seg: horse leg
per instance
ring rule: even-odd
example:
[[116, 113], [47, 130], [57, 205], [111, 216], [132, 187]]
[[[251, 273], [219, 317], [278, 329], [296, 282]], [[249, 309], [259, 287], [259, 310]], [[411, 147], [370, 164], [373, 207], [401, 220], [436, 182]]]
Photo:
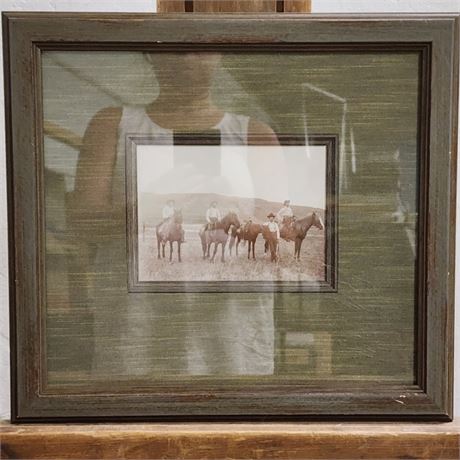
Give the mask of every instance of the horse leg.
[[165, 250], [166, 242], [164, 241], [162, 241], [162, 257], [164, 260], [165, 256]]
[[240, 240], [241, 239], [237, 238], [236, 247], [236, 256], [240, 255], [238, 253], [239, 243], [240, 245]]
[[257, 241], [253, 240], [252, 243], [252, 250], [253, 260], [255, 260], [255, 242]]
[[295, 243], [295, 251], [294, 256], [295, 260], [300, 260], [300, 252], [301, 240], [298, 238], [296, 238]]
[[226, 243], [224, 243], [220, 244], [222, 245], [222, 251], [221, 262], [223, 263], [225, 262], [225, 258], [224, 255], [225, 251]]
[[173, 241], [171, 241], [169, 242], [170, 248], [170, 254], [169, 258], [170, 262], [172, 262], [173, 246]]
[[200, 230], [198, 233], [198, 234], [200, 238], [202, 248], [203, 258], [204, 260], [205, 256], [205, 252], [206, 248], [205, 243], [205, 237], [202, 231]]
[[301, 248], [303, 240], [301, 239], [299, 239], [299, 241], [297, 253], [297, 260], [300, 261], [300, 256]]
[[214, 249], [213, 254], [211, 260], [211, 262], [215, 262], [214, 261], [217, 251], [218, 247], [218, 243], [216, 241], [214, 244]]
[[158, 255], [158, 259], [161, 259], [160, 247], [161, 245], [160, 240], [157, 234], [157, 247]]
[[181, 241], [178, 241], [178, 261], [181, 262]]
[[275, 245], [274, 241], [270, 241], [270, 245], [269, 243], [270, 249], [271, 261], [274, 262], [275, 260], [275, 254], [276, 248], [275, 250]]
[[248, 246], [248, 259], [250, 259], [251, 247], [251, 242], [249, 239]]

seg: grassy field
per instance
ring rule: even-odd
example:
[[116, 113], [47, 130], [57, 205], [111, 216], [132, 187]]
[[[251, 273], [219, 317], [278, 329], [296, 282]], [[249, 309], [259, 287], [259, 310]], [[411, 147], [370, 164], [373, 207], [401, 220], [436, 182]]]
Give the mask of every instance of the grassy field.
[[294, 251], [294, 243], [281, 240], [280, 247], [280, 257], [277, 263], [271, 263], [269, 253], [264, 257], [264, 239], [259, 235], [256, 244], [256, 260], [247, 260], [247, 244], [240, 243], [238, 257], [234, 251], [230, 257], [228, 243], [225, 252], [225, 263], [221, 262], [221, 251], [220, 246], [214, 263], [202, 258], [201, 242], [198, 233], [202, 225], [196, 224], [184, 225], [186, 242], [181, 246], [182, 260], [180, 264], [177, 259], [177, 246], [174, 244], [173, 261], [169, 262], [169, 243], [166, 247], [166, 259], [158, 260], [157, 255], [157, 244], [154, 228], [148, 226], [144, 233], [139, 236], [139, 280], [144, 281], [317, 281], [324, 280], [324, 231], [312, 227], [303, 242], [300, 261], [295, 261], [293, 257]]

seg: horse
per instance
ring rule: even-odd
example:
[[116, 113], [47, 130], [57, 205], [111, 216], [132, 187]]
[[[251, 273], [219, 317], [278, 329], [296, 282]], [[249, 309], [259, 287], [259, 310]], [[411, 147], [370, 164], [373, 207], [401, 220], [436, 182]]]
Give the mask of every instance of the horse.
[[211, 245], [214, 243], [214, 250], [211, 258], [211, 262], [214, 262], [219, 243], [222, 248], [221, 262], [225, 262], [225, 248], [229, 235], [228, 236], [229, 231], [232, 226], [239, 228], [241, 225], [235, 212], [230, 212], [216, 223], [213, 229], [209, 229], [207, 225], [202, 228], [199, 233], [202, 245], [203, 255], [203, 259], [209, 258]]
[[238, 227], [231, 225], [229, 233], [230, 237], [229, 246], [229, 255], [232, 256], [232, 251], [234, 246], [235, 248], [236, 256], [238, 256], [238, 250], [240, 242], [243, 240], [243, 226]]
[[244, 240], [248, 241], [248, 259], [250, 259], [251, 249], [252, 251], [252, 257], [255, 261], [255, 244], [258, 236], [263, 230], [263, 226], [259, 224], [251, 223], [253, 222], [248, 222], [243, 228], [243, 236]]
[[260, 224], [256, 224], [249, 222], [237, 228], [238, 227], [231, 226], [230, 233], [229, 252], [231, 256], [233, 247], [235, 247], [237, 257], [238, 255], [239, 244], [243, 241], [243, 245], [248, 240], [248, 259], [250, 259], [251, 249], [252, 251], [253, 259], [255, 259], [255, 243], [258, 236], [262, 231], [262, 227]]
[[304, 218], [293, 221], [293, 219], [291, 218], [286, 219], [280, 229], [280, 237], [288, 241], [294, 241], [295, 245], [294, 252], [294, 259], [300, 261], [300, 254], [302, 243], [311, 227], [314, 226], [320, 230], [324, 230], [324, 224], [320, 215], [315, 212], [310, 213]]
[[[172, 261], [173, 247], [173, 242], [177, 242], [178, 252], [178, 261], [181, 262], [181, 246], [183, 235], [183, 231], [182, 227], [183, 219], [181, 210], [176, 210], [173, 216], [156, 226], [156, 232], [158, 256], [158, 259], [165, 258], [165, 245], [169, 240], [170, 248], [169, 260]], [[161, 245], [162, 251], [159, 250]]]

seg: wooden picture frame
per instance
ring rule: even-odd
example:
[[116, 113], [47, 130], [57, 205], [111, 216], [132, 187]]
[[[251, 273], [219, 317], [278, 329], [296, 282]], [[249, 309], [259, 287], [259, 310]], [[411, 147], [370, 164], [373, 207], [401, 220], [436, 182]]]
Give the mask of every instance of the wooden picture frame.
[[[31, 422], [133, 421], [284, 420], [406, 420], [449, 421], [452, 417], [455, 207], [456, 179], [458, 72], [458, 17], [449, 15], [348, 16], [258, 15], [187, 16], [179, 14], [158, 16], [130, 14], [3, 13], [9, 223], [12, 381], [12, 422]], [[242, 49], [261, 52], [359, 53], [417, 53], [420, 59], [418, 138], [418, 239], [415, 284], [415, 335], [414, 378], [411, 385], [377, 379], [370, 381], [316, 381], [307, 383], [301, 378], [290, 379], [282, 383], [272, 378], [242, 381], [235, 377], [216, 384], [199, 376], [183, 380], [168, 379], [152, 385], [133, 379], [121, 383], [114, 392], [107, 380], [88, 389], [81, 384], [54, 386], [48, 382], [45, 355], [46, 346], [44, 231], [44, 211], [43, 108], [41, 56], [43, 52], [70, 50], [99, 51], [234, 51]], [[338, 276], [340, 280], [340, 250], [339, 246]]]

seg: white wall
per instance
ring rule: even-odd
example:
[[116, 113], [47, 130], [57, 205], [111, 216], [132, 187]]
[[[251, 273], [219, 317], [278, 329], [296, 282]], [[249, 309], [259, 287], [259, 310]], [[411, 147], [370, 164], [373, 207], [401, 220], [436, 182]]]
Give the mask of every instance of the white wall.
[[317, 13], [376, 13], [385, 12], [389, 13], [398, 12], [440, 12], [445, 13], [460, 12], [460, 0], [364, 0], [312, 0], [312, 12]]
[[[8, 287], [6, 210], [5, 177], [5, 151], [3, 81], [3, 71], [0, 75], [0, 419], [9, 417], [9, 360], [8, 337]], [[460, 12], [460, 0], [375, 0], [371, 2], [367, 0], [312, 0], [313, 12], [317, 13], [383, 12]], [[1, 0], [1, 11], [68, 11], [153, 12], [157, 9], [155, 0]], [[459, 371], [456, 376], [456, 400], [455, 413], [460, 414], [460, 314], [457, 314], [456, 325], [456, 367]], [[460, 308], [460, 227], [457, 233], [457, 245], [459, 249], [457, 253], [457, 312]], [[458, 215], [460, 215], [460, 200], [459, 198]]]

